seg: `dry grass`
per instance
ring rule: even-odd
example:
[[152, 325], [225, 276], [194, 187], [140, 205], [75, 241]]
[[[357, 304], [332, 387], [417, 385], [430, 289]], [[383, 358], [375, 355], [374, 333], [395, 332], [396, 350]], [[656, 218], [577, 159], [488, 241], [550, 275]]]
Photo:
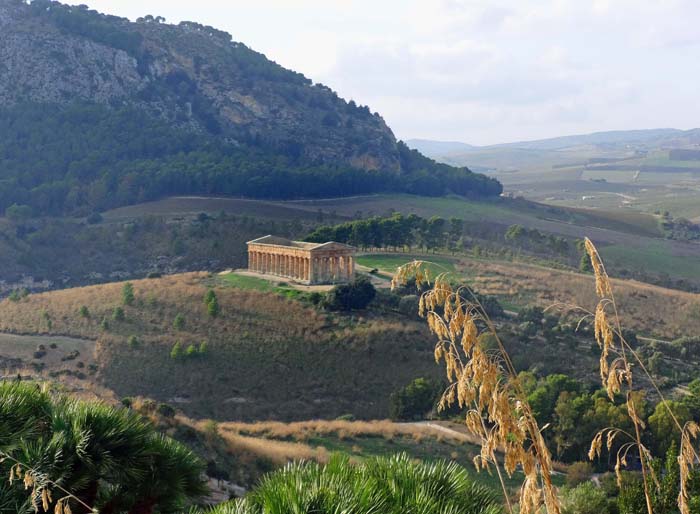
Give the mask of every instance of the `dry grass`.
[[[469, 284], [480, 292], [506, 298], [514, 303], [524, 305], [535, 304], [546, 308], [556, 303], [576, 304], [593, 311], [598, 300], [590, 284], [593, 277], [584, 274], [548, 269], [532, 265], [487, 262], [474, 260], [464, 260], [461, 267], [469, 277]], [[624, 325], [641, 333], [663, 338], [674, 338], [700, 331], [700, 295], [664, 288], [630, 280], [612, 279]]]
[[[351, 318], [323, 313], [281, 295], [231, 287], [216, 287], [221, 313], [216, 319], [209, 316], [203, 298], [211, 281], [207, 273], [189, 273], [133, 282], [136, 300], [132, 306], [124, 306], [125, 321], [112, 320], [113, 309], [121, 306], [122, 282], [31, 295], [20, 302], [0, 302], [0, 332], [39, 335], [63, 335], [96, 341], [97, 382], [121, 396], [147, 396], [179, 406], [189, 415], [202, 418], [235, 419], [250, 421], [263, 419], [296, 420], [352, 414], [359, 418], [379, 418], [387, 416], [389, 395], [418, 376], [435, 377], [439, 371], [428, 359], [431, 349], [424, 327], [416, 322], [406, 322], [405, 318], [367, 318], [356, 315]], [[207, 341], [208, 354], [196, 358], [173, 360], [169, 352], [177, 340], [185, 347]], [[176, 329], [172, 323], [179, 313], [185, 318], [184, 328]], [[126, 343], [132, 334], [138, 337], [138, 345], [132, 348]], [[84, 305], [89, 308], [90, 318], [80, 317], [79, 310]], [[100, 326], [103, 318], [110, 324], [107, 331]]]
[[287, 423], [275, 422], [242, 423], [232, 422], [222, 423], [218, 425], [224, 432], [270, 439], [278, 439], [300, 441], [304, 441], [317, 436], [334, 436], [340, 439], [367, 437], [382, 437], [388, 440], [398, 437], [409, 437], [418, 442], [427, 437], [456, 442], [475, 442], [468, 434], [450, 430], [442, 430], [435, 425], [411, 423], [396, 423], [389, 420], [359, 421], [329, 420], [311, 420], [309, 421]]

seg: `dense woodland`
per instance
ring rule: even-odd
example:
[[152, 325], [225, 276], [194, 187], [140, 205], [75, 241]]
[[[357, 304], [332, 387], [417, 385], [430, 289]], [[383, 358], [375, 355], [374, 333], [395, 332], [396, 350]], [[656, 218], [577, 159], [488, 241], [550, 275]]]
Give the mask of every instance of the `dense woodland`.
[[4, 211], [15, 204], [29, 208], [18, 212], [25, 215], [86, 215], [92, 212], [177, 194], [211, 194], [283, 199], [310, 197], [329, 197], [386, 192], [404, 192], [432, 196], [448, 193], [477, 196], [500, 195], [501, 185], [496, 181], [469, 171], [436, 163], [399, 142], [403, 172], [368, 171], [346, 167], [312, 164], [289, 154], [278, 153], [263, 146], [236, 147], [210, 134], [193, 134], [170, 126], [131, 107], [109, 108], [91, 104], [78, 103], [67, 106], [29, 104], [6, 109], [0, 115], [0, 208]]

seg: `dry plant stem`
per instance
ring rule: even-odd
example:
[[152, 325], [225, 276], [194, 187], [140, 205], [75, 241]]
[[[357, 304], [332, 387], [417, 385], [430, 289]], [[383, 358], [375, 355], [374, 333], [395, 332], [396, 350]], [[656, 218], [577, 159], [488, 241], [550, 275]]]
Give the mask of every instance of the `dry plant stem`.
[[[623, 378], [627, 385], [626, 403], [629, 416], [634, 426], [635, 438], [641, 465], [645, 498], [648, 514], [653, 514], [653, 510], [648, 481], [648, 466], [647, 459], [641, 439], [640, 419], [638, 418], [631, 394], [633, 390], [633, 377], [627, 355], [627, 346], [624, 342], [620, 342], [619, 351], [614, 347], [614, 336], [616, 330], [619, 340], [624, 341], [619, 313], [610, 281], [603, 262], [596, 248], [590, 240], [586, 237], [585, 245], [591, 261], [596, 281], [596, 291], [600, 299], [595, 313], [596, 329], [596, 338], [603, 349], [603, 353], [601, 357], [601, 377], [608, 394], [612, 398], [616, 392], [620, 391], [621, 383], [617, 367], [614, 360], [612, 369], [608, 369], [607, 354], [610, 350], [619, 354], [622, 360]], [[606, 308], [609, 304], [612, 309], [615, 329], [610, 328], [606, 316]], [[615, 382], [611, 384], [611, 378], [614, 378]]]
[[[96, 509], [90, 506], [61, 486], [53, 481], [46, 479], [46, 483], [47, 483], [55, 488], [65, 494], [65, 497], [59, 501], [59, 503], [67, 499], [71, 499], [86, 508], [90, 512], [97, 513]], [[0, 452], [0, 460], [8, 460], [25, 469], [24, 473], [30, 472], [31, 476], [36, 476], [41, 475], [39, 471], [1, 451]]]
[[[496, 465], [509, 512], [513, 510], [495, 452], [498, 447], [504, 448], [504, 470], [511, 476], [520, 466], [525, 476], [520, 493], [520, 513], [533, 514], [543, 508], [550, 514], [560, 514], [559, 498], [551, 479], [551, 457], [529, 406], [515, 369], [495, 326], [474, 294], [465, 287], [454, 289], [445, 278], [449, 272], [438, 275], [432, 283], [428, 277], [429, 271], [422, 268], [425, 263], [415, 261], [401, 268], [392, 282], [394, 286], [400, 281], [405, 281], [412, 272], [417, 285], [428, 283], [432, 288], [421, 295], [419, 313], [427, 319], [428, 326], [438, 339], [435, 349], [436, 362], [444, 361], [448, 379], [452, 384], [445, 392], [441, 400], [441, 408], [456, 403], [461, 407], [474, 404], [475, 408], [468, 411], [465, 422], [469, 431], [481, 439], [482, 452], [474, 460], [478, 468]], [[496, 339], [498, 349], [494, 357], [480, 347], [479, 337], [488, 333]], [[472, 297], [472, 301], [462, 296], [466, 289]]]
[[[501, 487], [503, 491], [504, 497], [509, 514], [513, 514], [513, 507], [511, 503], [510, 496], [507, 489], [504, 478], [502, 474], [498, 460], [494, 450], [491, 450], [491, 456]], [[481, 422], [484, 433], [488, 430], [485, 423], [483, 417], [481, 417]], [[476, 409], [479, 406], [474, 402]]]

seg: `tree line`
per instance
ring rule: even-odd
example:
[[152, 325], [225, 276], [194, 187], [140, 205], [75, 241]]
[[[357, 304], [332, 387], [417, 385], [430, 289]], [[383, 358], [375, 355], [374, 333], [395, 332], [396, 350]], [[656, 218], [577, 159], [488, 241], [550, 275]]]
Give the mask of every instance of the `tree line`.
[[435, 250], [439, 248], [455, 248], [463, 233], [464, 220], [454, 217], [447, 220], [438, 216], [434, 216], [428, 219], [412, 214], [405, 216], [399, 212], [387, 217], [376, 216], [366, 219], [353, 221], [331, 226], [325, 225], [317, 228], [307, 237], [306, 241], [319, 243], [333, 241], [352, 245], [362, 249], [375, 248], [411, 249], [415, 246], [428, 250]]

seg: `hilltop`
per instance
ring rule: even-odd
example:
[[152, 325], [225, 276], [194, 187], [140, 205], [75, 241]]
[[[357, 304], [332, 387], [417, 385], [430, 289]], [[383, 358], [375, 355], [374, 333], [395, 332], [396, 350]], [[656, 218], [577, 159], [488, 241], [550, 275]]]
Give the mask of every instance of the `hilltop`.
[[[313, 309], [311, 305], [274, 292], [235, 287], [207, 273], [192, 273], [132, 282], [135, 299], [132, 306], [122, 305], [122, 282], [36, 294], [17, 301], [4, 300], [0, 312], [0, 331], [46, 337], [60, 335], [93, 342], [94, 355], [86, 354], [85, 345], [80, 346], [83, 356], [60, 363], [59, 374], [68, 368], [70, 376], [82, 371], [95, 387], [106, 388], [120, 397], [145, 396], [179, 407], [189, 416], [244, 420], [270, 419], [297, 420], [320, 417], [329, 419], [348, 414], [367, 420], [388, 417], [390, 394], [419, 376], [440, 377], [439, 370], [432, 361], [433, 343], [423, 323], [395, 315], [377, 316], [362, 312], [355, 316], [340, 316]], [[216, 318], [209, 316], [203, 298], [211, 286], [216, 292], [221, 312]], [[174, 359], [170, 353], [178, 342], [184, 353], [191, 344], [198, 350], [192, 358]], [[52, 352], [62, 352], [63, 344], [34, 362], [40, 371]], [[20, 347], [10, 345], [3, 350], [11, 352]], [[117, 308], [123, 308], [123, 317], [114, 314]], [[42, 342], [48, 349], [51, 339]], [[204, 343], [206, 352], [198, 352]]]
[[187, 21], [174, 26], [150, 15], [135, 22], [98, 13], [83, 6], [73, 7], [49, 0], [0, 0], [0, 170], [0, 213], [14, 205], [12, 216], [86, 214], [175, 194], [222, 194], [262, 198], [332, 197], [383, 191], [400, 191], [436, 196], [449, 192], [466, 195], [489, 196], [501, 194], [501, 184], [463, 168], [439, 164], [398, 142], [380, 115], [352, 101], [345, 101], [329, 88], [282, 67], [215, 28]]

